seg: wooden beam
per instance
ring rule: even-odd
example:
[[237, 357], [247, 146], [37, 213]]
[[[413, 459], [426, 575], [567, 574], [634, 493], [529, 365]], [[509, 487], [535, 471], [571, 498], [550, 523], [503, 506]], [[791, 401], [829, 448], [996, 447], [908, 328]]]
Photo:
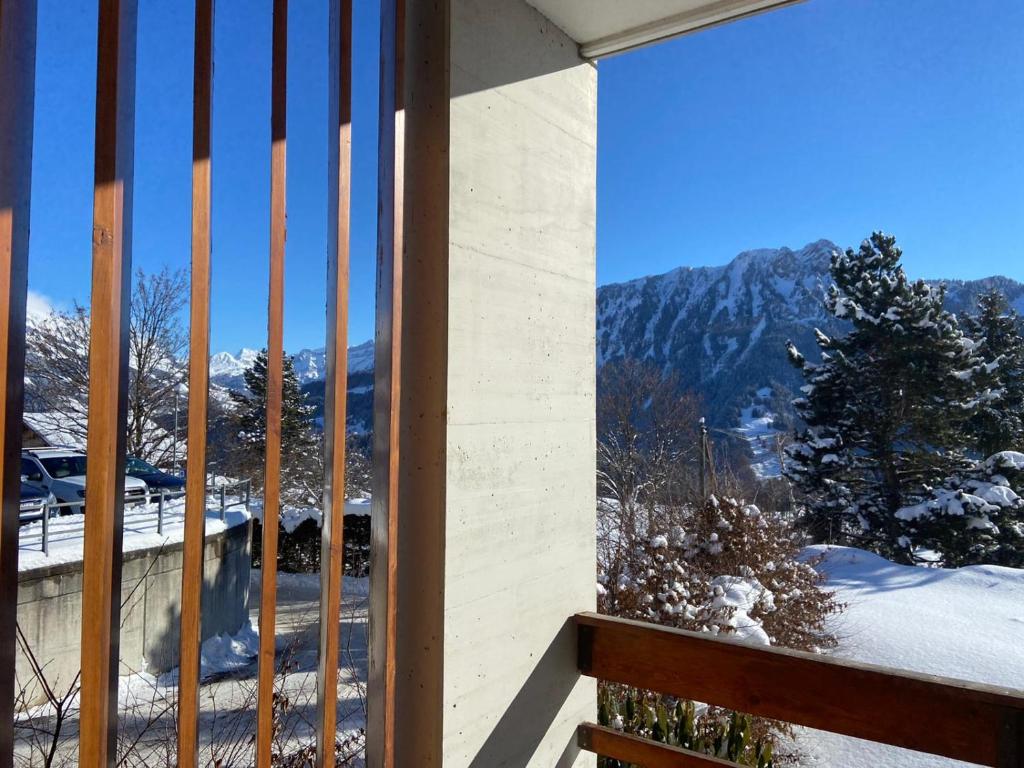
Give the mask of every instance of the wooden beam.
[[588, 613], [575, 616], [579, 639], [579, 669], [588, 676], [725, 707], [729, 709], [876, 742], [1000, 768], [1024, 767], [1024, 692], [854, 663], [802, 652], [756, 646], [660, 626]]
[[367, 733], [367, 765], [383, 768], [391, 768], [396, 764], [394, 739], [397, 629], [398, 473], [400, 460], [399, 437], [401, 363], [404, 146], [404, 122], [402, 112], [404, 82], [405, 0], [381, 0], [380, 75], [378, 158], [378, 207], [374, 406], [373, 486], [371, 516], [370, 630]]
[[324, 514], [321, 532], [321, 585], [317, 733], [317, 767], [328, 768], [334, 767], [337, 723], [337, 681], [340, 610], [343, 580], [347, 369], [350, 195], [351, 169], [352, 0], [331, 0], [329, 17], [328, 98], [328, 233], [326, 377], [324, 430], [325, 458]]
[[701, 754], [678, 747], [666, 745], [590, 723], [586, 723], [579, 726], [577, 733], [577, 744], [581, 750], [644, 768], [739, 768], [735, 763]]
[[272, 42], [271, 146], [271, 203], [270, 274], [268, 316], [268, 346], [266, 409], [266, 435], [261, 566], [261, 589], [259, 627], [256, 768], [271, 768], [271, 751], [273, 736], [273, 697], [275, 666], [276, 611], [276, 586], [280, 497], [284, 275], [286, 227], [286, 162], [287, 0], [274, 0]]
[[428, 765], [442, 760], [443, 718], [445, 526], [446, 497], [449, 210], [450, 4], [447, 0], [386, 0], [382, 7], [377, 326], [375, 398], [374, 491], [371, 552], [371, 646], [367, 752], [370, 765]]
[[208, 413], [211, 249], [211, 136], [214, 0], [196, 0], [193, 95], [192, 223], [188, 424], [185, 516], [182, 576], [178, 705], [178, 763], [179, 767], [198, 765], [199, 679], [200, 674], [201, 608], [205, 536], [207, 421]]
[[2, 518], [0, 522], [0, 724], [0, 768], [13, 766], [15, 681], [20, 489], [20, 458], [22, 431], [27, 284], [37, 8], [35, 0], [4, 0], [0, 5], [0, 72], [4, 81], [0, 94], [0, 437]]
[[128, 347], [131, 282], [131, 242], [137, 0], [101, 0], [99, 5], [95, 148], [95, 170], [89, 370], [87, 498], [84, 531], [83, 617], [81, 647], [82, 660], [80, 727], [80, 764], [89, 768], [113, 765], [116, 751], [118, 670], [128, 374]]

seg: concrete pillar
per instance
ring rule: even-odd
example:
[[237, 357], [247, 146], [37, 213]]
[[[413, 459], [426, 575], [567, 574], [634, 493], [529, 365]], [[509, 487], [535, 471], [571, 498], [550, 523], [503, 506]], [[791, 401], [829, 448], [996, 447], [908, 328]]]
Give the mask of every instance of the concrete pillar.
[[[574, 42], [523, 0], [405, 0], [404, 98], [404, 164], [394, 211], [401, 214], [400, 321], [391, 332], [401, 356], [390, 358], [387, 338], [377, 344], [378, 418], [394, 393], [398, 416], [395, 433], [376, 425], [378, 479], [375, 486], [369, 766], [385, 765], [385, 734], [393, 732], [395, 766], [592, 766], [575, 748], [575, 726], [596, 716], [595, 685], [577, 676], [571, 615], [595, 608], [594, 481], [596, 69], [580, 59]], [[384, 701], [388, 568], [395, 629], [393, 694]], [[398, 460], [386, 467], [388, 441]], [[391, 552], [388, 548], [388, 520], [394, 524]]]

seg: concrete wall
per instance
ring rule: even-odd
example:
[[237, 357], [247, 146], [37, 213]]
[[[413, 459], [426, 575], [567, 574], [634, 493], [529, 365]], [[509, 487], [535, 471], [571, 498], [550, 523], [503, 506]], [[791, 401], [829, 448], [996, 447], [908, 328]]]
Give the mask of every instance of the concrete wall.
[[575, 754], [575, 726], [595, 716], [595, 687], [575, 674], [575, 636], [567, 622], [572, 614], [595, 607], [595, 370], [596, 68], [578, 58], [577, 45], [523, 0], [452, 0], [451, 67], [446, 529], [444, 597], [444, 766], [582, 766], [588, 760]]
[[[182, 547], [181, 542], [162, 548], [126, 553], [122, 568], [121, 676], [144, 668], [155, 674], [178, 666]], [[80, 669], [80, 641], [82, 622], [82, 563], [76, 561], [23, 572], [19, 575], [18, 622], [38, 662], [44, 666], [48, 683], [58, 692], [66, 690]], [[237, 632], [248, 619], [248, 596], [250, 573], [250, 524], [241, 525], [207, 537], [205, 548], [204, 587], [202, 598], [202, 640], [219, 634]], [[19, 685], [29, 685], [33, 678], [25, 652], [19, 647], [16, 666]], [[32, 684], [36, 698], [25, 703], [39, 703], [39, 688]]]
[[[596, 716], [595, 685], [577, 675], [572, 615], [595, 607], [595, 365], [596, 71], [567, 36], [523, 0], [405, 0], [402, 56], [383, 50], [382, 72], [403, 61], [393, 163], [390, 143], [391, 105], [383, 101], [378, 272], [374, 521], [371, 549], [370, 660], [367, 766], [471, 768], [593, 766], [575, 745], [576, 726]], [[390, 19], [394, 4], [384, 1], [384, 19]]]

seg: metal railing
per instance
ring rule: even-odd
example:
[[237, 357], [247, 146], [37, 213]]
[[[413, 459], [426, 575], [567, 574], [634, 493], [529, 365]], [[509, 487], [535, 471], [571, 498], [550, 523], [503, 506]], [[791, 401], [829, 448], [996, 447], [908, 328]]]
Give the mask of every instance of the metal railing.
[[[84, 538], [85, 516], [82, 512], [85, 502], [84, 498], [76, 501], [47, 503], [42, 506], [41, 528], [38, 534], [34, 531], [22, 529], [20, 536], [20, 546], [25, 547], [35, 545], [38, 536], [38, 544], [43, 554], [49, 556], [51, 540], [51, 520], [61, 520], [59, 531], [64, 540]], [[137, 495], [124, 497], [125, 509], [156, 504], [155, 511], [132, 515], [131, 526], [137, 529], [144, 529], [155, 522], [156, 535], [164, 536], [167, 501], [184, 498], [185, 491], [162, 491], [149, 492], [140, 499]], [[226, 521], [227, 509], [240, 506], [248, 511], [251, 505], [252, 491], [251, 478], [213, 486], [206, 486], [207, 496], [216, 496], [220, 521]], [[71, 515], [77, 516], [75, 520], [68, 520]], [[179, 518], [183, 519], [183, 510]], [[207, 512], [211, 509], [208, 503]]]

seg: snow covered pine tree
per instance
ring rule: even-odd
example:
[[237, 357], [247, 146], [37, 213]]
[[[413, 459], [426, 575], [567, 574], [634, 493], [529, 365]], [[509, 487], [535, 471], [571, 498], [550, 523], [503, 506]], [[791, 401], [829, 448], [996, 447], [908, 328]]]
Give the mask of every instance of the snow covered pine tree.
[[977, 539], [993, 535], [998, 512], [1012, 513], [1016, 502], [999, 490], [1006, 505], [984, 500], [985, 521], [973, 514], [983, 509], [948, 504], [948, 492], [961, 499], [989, 465], [972, 461], [970, 422], [995, 395], [988, 384], [997, 364], [980, 356], [985, 349], [964, 334], [955, 316], [944, 309], [945, 289], [909, 281], [900, 265], [901, 253], [893, 237], [875, 232], [858, 250], [833, 254], [831, 270], [834, 283], [825, 302], [832, 315], [851, 324], [849, 333], [833, 338], [817, 333], [822, 362], [811, 363], [790, 343], [789, 357], [805, 376], [804, 396], [793, 403], [806, 426], [789, 449], [788, 477], [807, 495], [809, 523], [815, 535], [870, 548], [888, 558], [909, 563], [922, 548], [938, 548], [941, 556], [955, 560], [976, 549]]
[[[281, 481], [282, 499], [286, 504], [319, 506], [322, 490], [322, 455], [320, 443], [312, 428], [313, 408], [306, 401], [306, 396], [300, 389], [291, 357], [285, 355], [283, 361], [281, 437]], [[241, 463], [255, 477], [260, 477], [266, 446], [266, 430], [267, 350], [262, 350], [244, 374], [247, 393], [231, 391], [229, 395], [236, 407], [240, 447], [246, 452]]]
[[980, 456], [987, 457], [1000, 451], [1024, 449], [1024, 327], [1018, 314], [1010, 308], [1005, 296], [997, 290], [991, 290], [978, 298], [978, 314], [964, 317], [964, 330], [976, 344], [975, 353], [984, 359], [993, 362], [994, 367], [982, 373], [983, 384], [990, 392], [990, 396], [984, 399], [968, 426]]

